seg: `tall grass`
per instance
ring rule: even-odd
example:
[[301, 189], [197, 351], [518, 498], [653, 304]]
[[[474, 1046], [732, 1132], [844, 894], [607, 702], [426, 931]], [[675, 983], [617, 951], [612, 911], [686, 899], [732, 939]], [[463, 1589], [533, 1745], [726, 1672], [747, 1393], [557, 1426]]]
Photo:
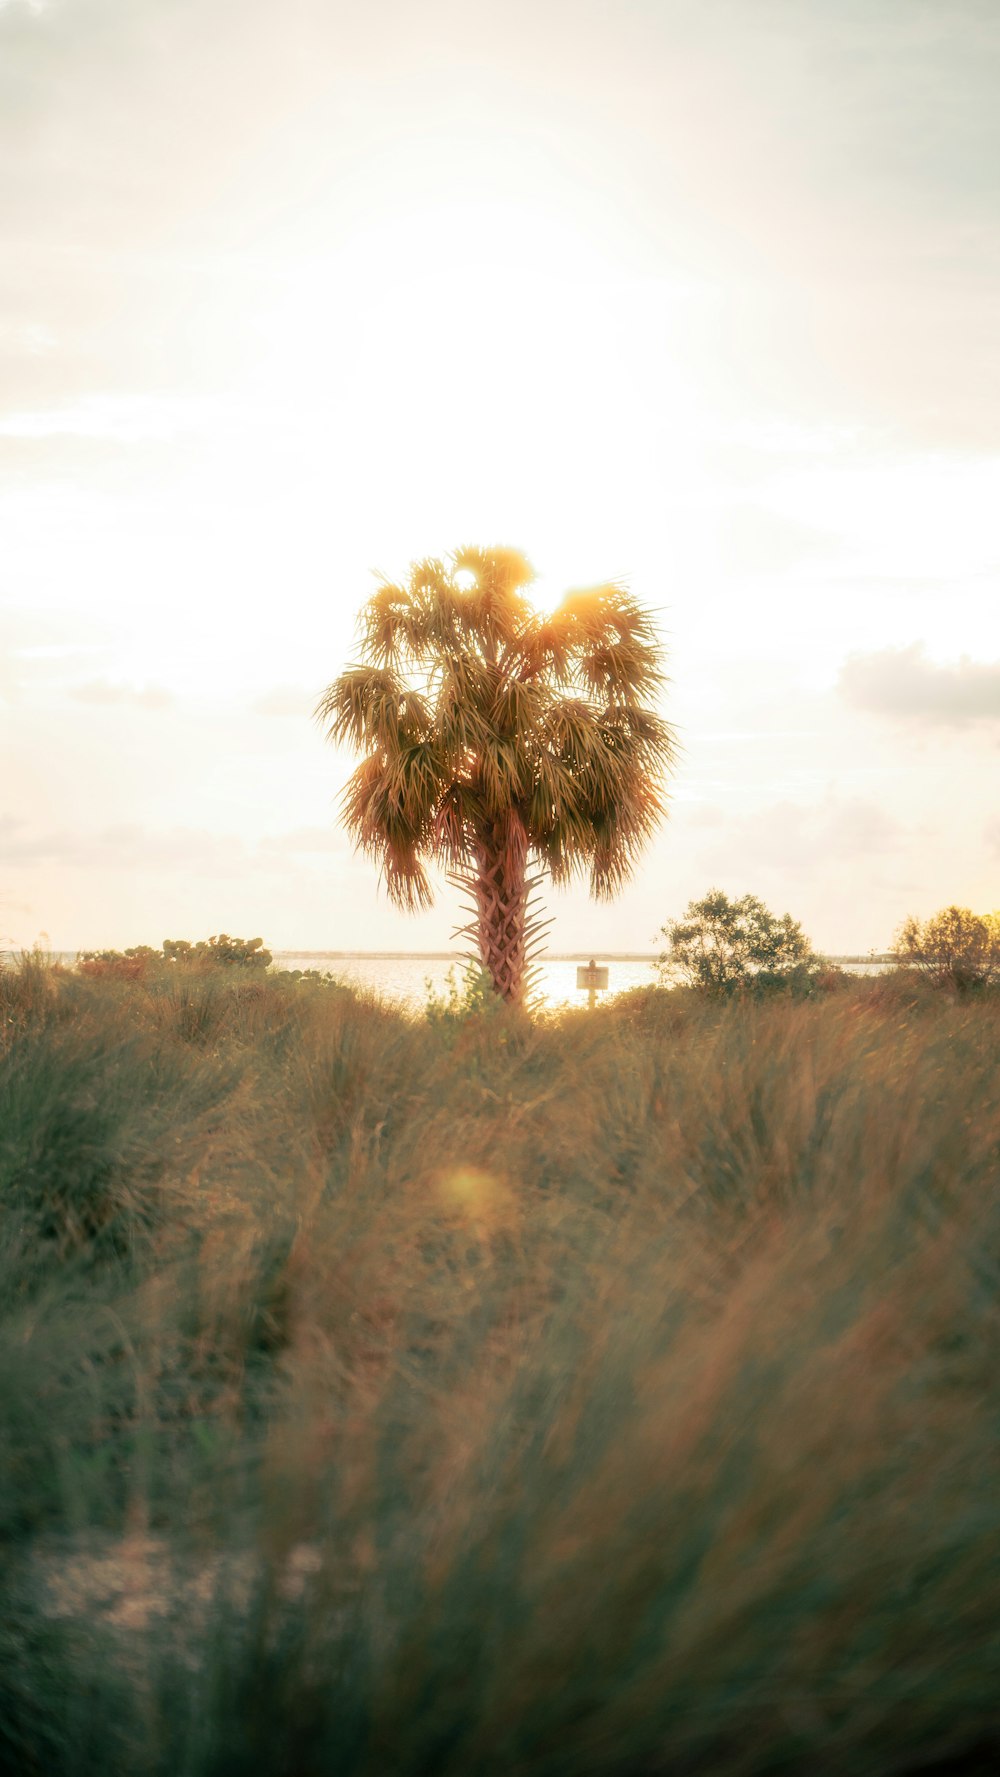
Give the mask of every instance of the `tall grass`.
[[242, 1777], [242, 1772], [565, 1777], [578, 1773], [868, 1773], [988, 1770], [1000, 1751], [1000, 1497], [997, 1285], [1000, 1001], [952, 999], [906, 981], [853, 984], [815, 999], [717, 1003], [656, 990], [562, 1017], [410, 1016], [330, 984], [212, 971], [124, 982], [51, 971], [32, 959], [0, 976], [0, 1170], [4, 1201], [0, 1335], [0, 1518], [7, 1611], [0, 1633], [0, 1767], [54, 1777]]

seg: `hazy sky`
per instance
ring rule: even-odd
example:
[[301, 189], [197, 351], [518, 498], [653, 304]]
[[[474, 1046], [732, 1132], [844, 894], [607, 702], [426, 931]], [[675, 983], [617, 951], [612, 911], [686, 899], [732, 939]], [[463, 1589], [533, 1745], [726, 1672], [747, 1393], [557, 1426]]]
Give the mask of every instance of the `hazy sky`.
[[673, 682], [665, 704], [685, 742], [670, 821], [620, 902], [596, 909], [582, 892], [550, 896], [554, 948], [646, 949], [664, 921], [714, 884], [791, 911], [824, 950], [883, 948], [902, 917], [954, 902], [1000, 906], [1000, 328], [1000, 7], [995, 0], [365, 0], [0, 0], [0, 692], [7, 746], [0, 799], [0, 939], [70, 948], [235, 932], [284, 948], [438, 948], [456, 920], [450, 895], [419, 919], [396, 912], [337, 828], [336, 798], [352, 761], [325, 746], [309, 715], [322, 688], [352, 657], [354, 620], [378, 569], [399, 576], [412, 558], [473, 541], [517, 545], [537, 566], [539, 599], [616, 576], [662, 616]]

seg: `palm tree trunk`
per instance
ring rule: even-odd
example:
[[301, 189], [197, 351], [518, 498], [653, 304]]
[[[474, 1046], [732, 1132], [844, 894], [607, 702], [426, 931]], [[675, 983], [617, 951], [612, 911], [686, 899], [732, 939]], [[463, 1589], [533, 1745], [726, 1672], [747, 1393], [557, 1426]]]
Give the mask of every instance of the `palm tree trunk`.
[[476, 909], [476, 932], [480, 957], [498, 995], [510, 1004], [521, 1004], [525, 989], [528, 887], [526, 878], [527, 837], [522, 823], [516, 814], [481, 837], [476, 847], [476, 869], [471, 881]]

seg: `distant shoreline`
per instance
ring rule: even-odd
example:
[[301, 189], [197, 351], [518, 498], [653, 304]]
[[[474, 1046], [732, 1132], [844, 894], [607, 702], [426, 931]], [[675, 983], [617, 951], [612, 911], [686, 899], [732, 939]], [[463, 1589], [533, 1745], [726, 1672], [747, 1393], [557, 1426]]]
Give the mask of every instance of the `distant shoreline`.
[[[275, 959], [293, 957], [316, 959], [372, 961], [377, 960], [408, 961], [445, 961], [460, 962], [465, 960], [464, 953], [455, 951], [435, 952], [356, 951], [296, 950], [274, 950], [271, 954]], [[604, 951], [599, 953], [603, 960], [615, 962], [655, 962], [658, 953], [616, 953]], [[593, 950], [573, 953], [546, 953], [548, 961], [587, 961], [599, 954]]]
[[[308, 950], [289, 949], [271, 951], [274, 959], [294, 957], [309, 959], [350, 960], [368, 961], [377, 960], [408, 961], [463, 961], [463, 953], [454, 951], [435, 952], [358, 951]], [[661, 953], [600, 951], [593, 950], [568, 953], [547, 952], [547, 960], [554, 962], [586, 962], [592, 958], [610, 962], [643, 962], [656, 963]], [[886, 964], [895, 960], [893, 953], [871, 952], [839, 955], [818, 953], [821, 961], [833, 964]]]
[[[458, 951], [404, 952], [384, 950], [372, 951], [350, 950], [281, 949], [270, 951], [275, 962], [292, 959], [309, 962], [369, 962], [380, 961], [460, 964], [468, 959], [467, 954]], [[629, 963], [657, 963], [660, 953], [648, 952], [620, 952], [592, 949], [588, 951], [546, 953], [547, 962], [584, 963], [593, 960], [612, 964]], [[868, 952], [840, 955], [818, 953], [821, 962], [833, 965], [857, 965], [888, 966], [897, 960], [892, 953]], [[85, 953], [82, 949], [46, 952], [49, 957], [59, 961], [76, 960]], [[10, 961], [22, 952], [16, 947], [0, 951], [0, 961]]]

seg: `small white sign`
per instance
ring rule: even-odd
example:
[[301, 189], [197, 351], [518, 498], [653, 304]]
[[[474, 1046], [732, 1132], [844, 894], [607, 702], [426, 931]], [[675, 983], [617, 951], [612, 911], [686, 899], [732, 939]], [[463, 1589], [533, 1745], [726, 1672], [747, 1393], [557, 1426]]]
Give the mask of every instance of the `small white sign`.
[[597, 966], [593, 960], [587, 965], [577, 967], [577, 989], [594, 991], [607, 989], [609, 972], [607, 966]]

